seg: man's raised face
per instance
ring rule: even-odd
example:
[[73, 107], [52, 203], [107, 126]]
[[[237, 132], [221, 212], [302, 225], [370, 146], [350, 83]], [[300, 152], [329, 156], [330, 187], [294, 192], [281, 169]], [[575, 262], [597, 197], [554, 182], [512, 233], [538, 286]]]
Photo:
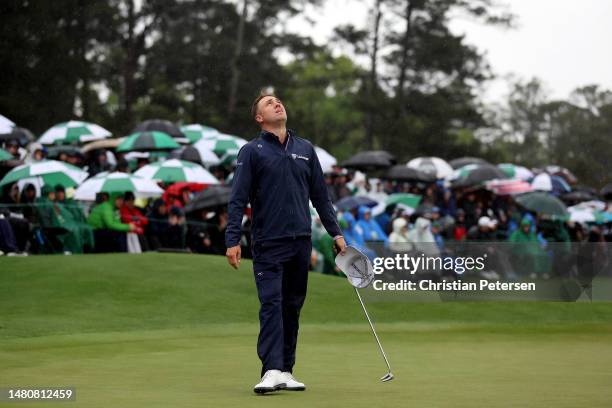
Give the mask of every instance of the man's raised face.
[[269, 95], [271, 96], [266, 96], [259, 101], [257, 105], [257, 112], [255, 119], [259, 124], [270, 123], [282, 122], [286, 122], [287, 118], [286, 111], [282, 102], [278, 97], [273, 96]]

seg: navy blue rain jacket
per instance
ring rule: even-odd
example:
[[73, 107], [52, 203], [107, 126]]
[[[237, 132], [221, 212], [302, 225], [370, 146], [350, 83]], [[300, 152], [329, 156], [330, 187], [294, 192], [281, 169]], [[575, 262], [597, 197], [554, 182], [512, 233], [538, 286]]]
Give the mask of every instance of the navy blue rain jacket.
[[238, 245], [241, 237], [241, 223], [244, 209], [250, 201], [252, 210], [252, 220], [251, 233], [253, 242], [283, 238], [292, 238], [311, 235], [311, 218], [309, 204], [309, 198], [315, 207], [326, 230], [333, 237], [342, 234], [325, 183], [321, 167], [313, 146], [309, 141], [296, 136], [293, 131], [288, 130], [285, 143], [281, 144], [278, 138], [270, 132], [262, 131], [259, 136], [242, 147], [238, 155], [228, 210], [228, 221], [225, 240], [228, 248]]

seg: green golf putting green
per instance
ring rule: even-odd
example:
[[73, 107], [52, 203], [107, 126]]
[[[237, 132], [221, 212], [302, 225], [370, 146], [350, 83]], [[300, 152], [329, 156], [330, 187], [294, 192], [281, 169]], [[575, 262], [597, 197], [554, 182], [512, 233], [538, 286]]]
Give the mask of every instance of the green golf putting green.
[[[510, 407], [609, 407], [612, 396], [612, 303], [428, 303], [372, 302], [367, 305], [397, 378], [386, 384], [378, 380], [387, 370], [352, 289], [344, 279], [311, 273], [307, 300], [303, 313], [295, 376], [308, 385], [305, 392], [280, 392], [260, 397], [251, 391], [259, 377], [259, 363], [255, 351], [257, 331], [257, 301], [250, 263], [246, 259], [238, 272], [230, 268], [223, 257], [171, 254], [52, 256], [0, 258], [0, 387], [48, 387], [71, 386], [76, 388], [76, 402], [57, 403], [53, 406], [82, 407], [248, 407], [252, 406], [339, 407]], [[35, 407], [38, 403], [4, 403], [0, 406]]]

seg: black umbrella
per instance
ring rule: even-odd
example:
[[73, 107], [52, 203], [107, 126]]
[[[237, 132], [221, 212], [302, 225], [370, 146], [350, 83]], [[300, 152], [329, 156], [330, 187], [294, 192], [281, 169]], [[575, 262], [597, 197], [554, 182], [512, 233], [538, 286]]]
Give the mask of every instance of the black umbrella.
[[373, 207], [379, 204], [375, 201], [367, 197], [361, 196], [350, 196], [341, 199], [334, 204], [340, 210], [350, 210], [362, 206]]
[[582, 190], [575, 190], [564, 194], [560, 196], [561, 200], [567, 203], [576, 203], [594, 200], [597, 199], [597, 195], [592, 194], [588, 191]]
[[610, 183], [608, 184], [602, 188], [600, 193], [602, 197], [609, 200], [610, 199], [612, 199], [612, 183]]
[[404, 165], [395, 165], [389, 169], [383, 178], [391, 180], [402, 181], [431, 182], [437, 181], [436, 180], [435, 176], [426, 173], [414, 168], [408, 167]]
[[463, 157], [455, 159], [449, 161], [449, 163], [453, 169], [457, 169], [470, 164], [490, 164], [485, 160], [480, 158], [474, 157]]
[[13, 128], [12, 133], [0, 134], [0, 143], [11, 140], [17, 140], [19, 144], [23, 147], [32, 142], [36, 140], [35, 136], [33, 135], [31, 131], [25, 128], [15, 127], [17, 128]]
[[452, 181], [452, 187], [466, 187], [475, 186], [485, 182], [486, 181], [496, 179], [503, 179], [507, 178], [506, 174], [502, 170], [495, 166], [488, 164], [477, 165], [472, 169], [458, 170], [465, 173], [460, 175], [458, 178]]
[[212, 185], [195, 195], [185, 208], [185, 212], [187, 213], [199, 210], [207, 209], [227, 205], [229, 202], [231, 191], [231, 187], [220, 185]]
[[184, 134], [176, 125], [171, 122], [167, 120], [157, 119], [150, 119], [152, 120], [147, 120], [141, 123], [134, 129], [132, 133], [148, 131], [158, 131], [163, 132], [175, 138], [187, 138]]
[[396, 163], [395, 157], [391, 154], [389, 152], [380, 150], [381, 151], [366, 151], [358, 153], [342, 163], [341, 166], [343, 167], [361, 170], [371, 170], [387, 168]]

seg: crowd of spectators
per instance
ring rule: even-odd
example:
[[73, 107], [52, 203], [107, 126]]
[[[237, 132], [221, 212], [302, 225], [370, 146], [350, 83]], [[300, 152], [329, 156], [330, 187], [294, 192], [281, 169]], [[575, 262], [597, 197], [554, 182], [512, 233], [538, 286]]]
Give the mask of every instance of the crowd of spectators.
[[[431, 183], [406, 183], [367, 177], [362, 173], [335, 168], [325, 175], [330, 198], [334, 204], [347, 197], [366, 197], [375, 205], [364, 205], [338, 210], [338, 219], [347, 243], [360, 247], [372, 257], [383, 249], [394, 252], [416, 250], [431, 254], [447, 254], [450, 246], [460, 242], [488, 242], [533, 243], [528, 252], [535, 258], [549, 250], [551, 243], [594, 242], [604, 243], [611, 240], [610, 224], [587, 224], [538, 216], [519, 208], [511, 195], [497, 195], [483, 188], [452, 189], [440, 181]], [[186, 212], [186, 207], [199, 189], [185, 188], [169, 190], [160, 198], [146, 200], [138, 199], [130, 192], [109, 194], [99, 193], [94, 204], [87, 205], [68, 198], [70, 194], [60, 185], [38, 187], [30, 183], [20, 186], [16, 183], [4, 187], [0, 196], [0, 251], [7, 254], [116, 252], [177, 251], [216, 254], [225, 254], [224, 237], [228, 209], [223, 205]], [[129, 162], [119, 155], [110, 160], [108, 151], [100, 150], [84, 155], [75, 150], [60, 153], [56, 158], [81, 167], [93, 175], [106, 171], [132, 172], [148, 163], [150, 158], [140, 156]], [[332, 241], [320, 224], [317, 217], [313, 216], [313, 269], [332, 274], [337, 273], [333, 260]], [[409, 193], [422, 197], [416, 209], [399, 204], [385, 206], [385, 201], [393, 193]], [[45, 148], [33, 143], [21, 159], [27, 163], [45, 158]], [[244, 216], [243, 254], [250, 256], [249, 211]], [[231, 180], [231, 169], [219, 167], [210, 169], [220, 180]], [[18, 159], [20, 147], [12, 144], [5, 148]], [[536, 271], [545, 271], [546, 267], [538, 263]]]

